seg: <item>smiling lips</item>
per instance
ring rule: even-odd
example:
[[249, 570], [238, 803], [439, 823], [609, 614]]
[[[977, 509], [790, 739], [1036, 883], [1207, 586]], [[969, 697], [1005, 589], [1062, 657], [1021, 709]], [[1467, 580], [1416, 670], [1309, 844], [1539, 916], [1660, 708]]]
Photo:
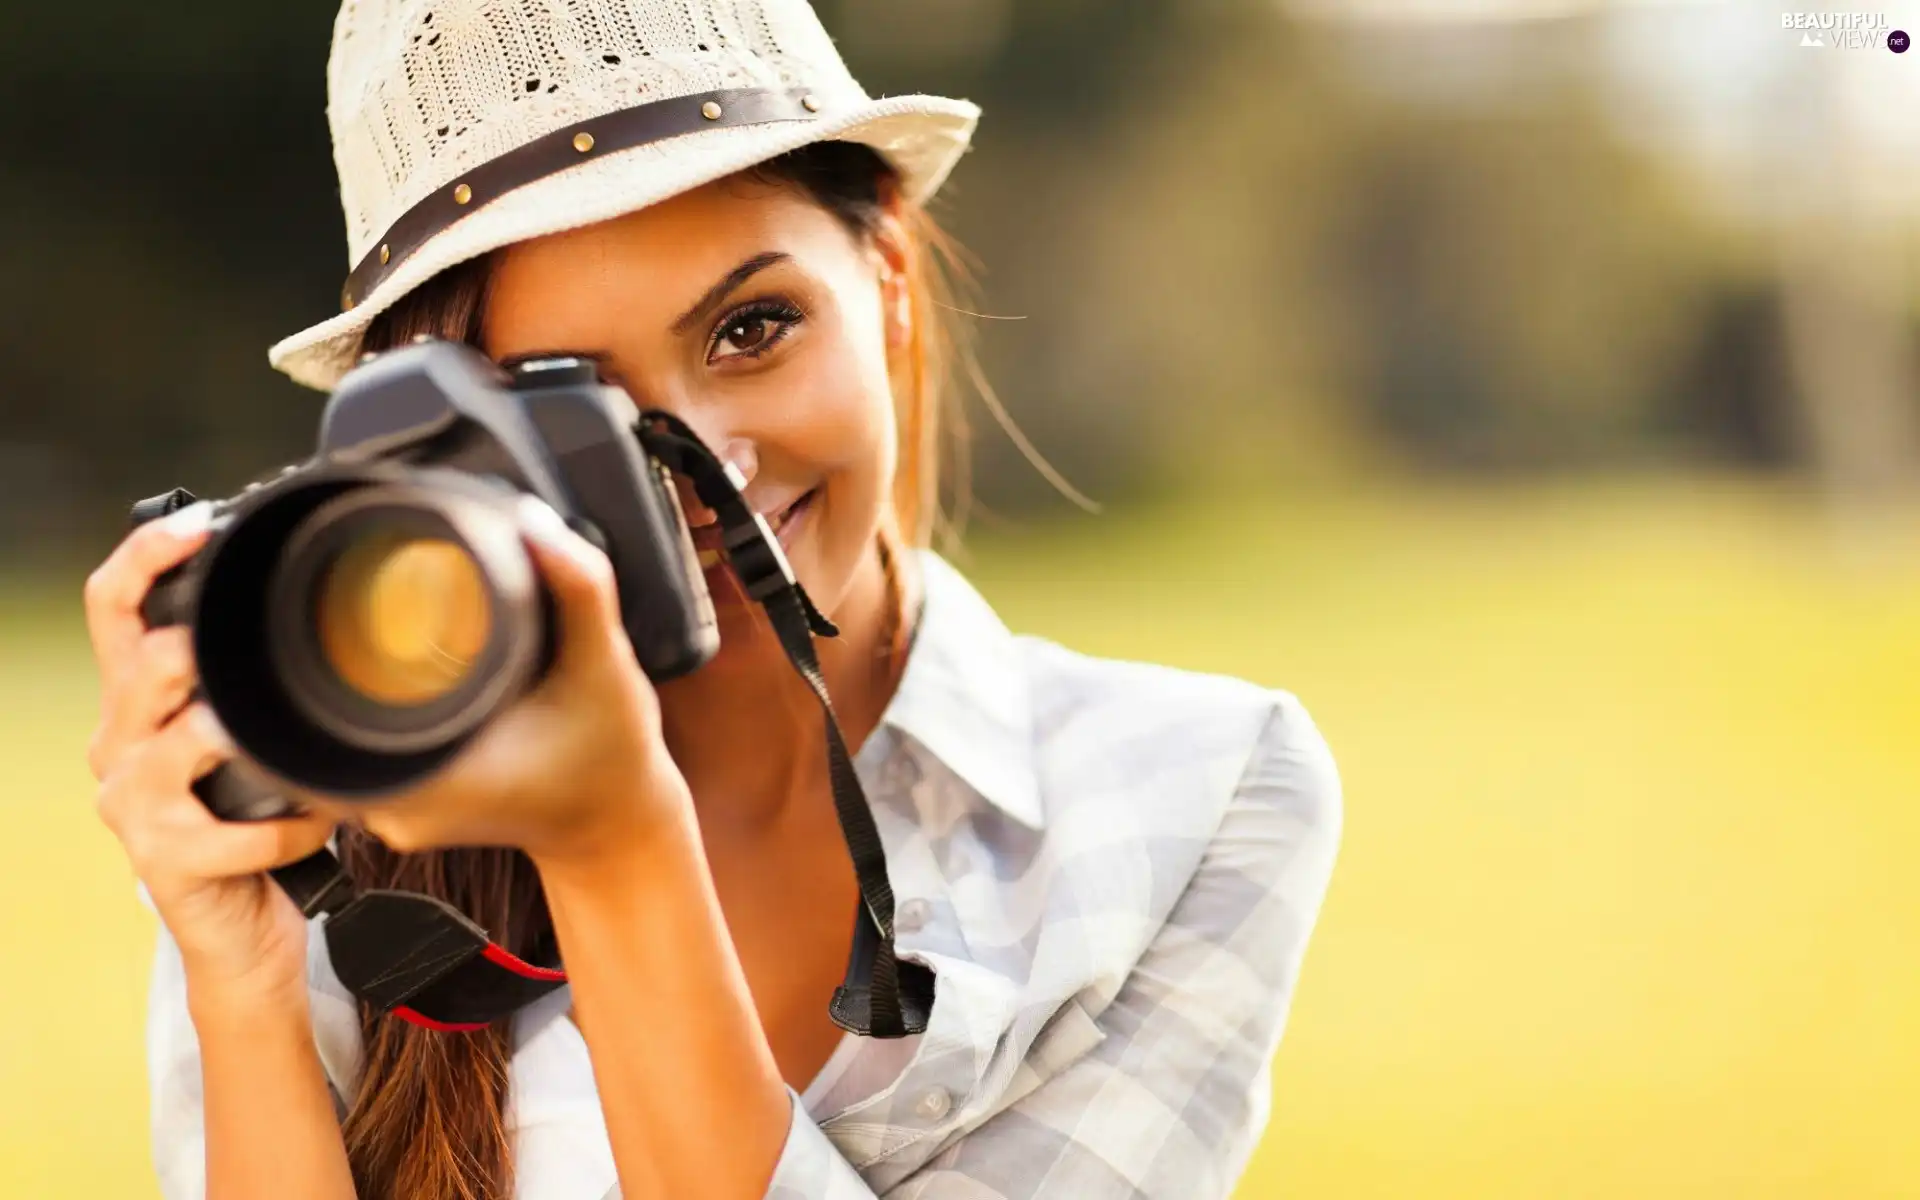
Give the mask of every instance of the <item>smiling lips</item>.
[[[777, 510], [761, 513], [784, 547], [788, 547], [790, 535], [799, 519], [810, 506], [817, 492], [816, 488], [807, 491]], [[710, 570], [722, 564], [722, 529], [717, 520], [691, 529], [693, 541], [701, 568]]]

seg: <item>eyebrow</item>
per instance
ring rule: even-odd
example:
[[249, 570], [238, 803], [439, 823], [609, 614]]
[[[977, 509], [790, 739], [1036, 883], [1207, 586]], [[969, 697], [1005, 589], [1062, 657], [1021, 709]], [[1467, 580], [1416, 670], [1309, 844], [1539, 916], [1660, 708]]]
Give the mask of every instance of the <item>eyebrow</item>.
[[772, 266], [790, 260], [791, 256], [783, 252], [769, 251], [754, 256], [741, 263], [715, 284], [693, 305], [673, 322], [670, 328], [674, 334], [681, 335], [708, 315], [735, 289], [756, 274]]

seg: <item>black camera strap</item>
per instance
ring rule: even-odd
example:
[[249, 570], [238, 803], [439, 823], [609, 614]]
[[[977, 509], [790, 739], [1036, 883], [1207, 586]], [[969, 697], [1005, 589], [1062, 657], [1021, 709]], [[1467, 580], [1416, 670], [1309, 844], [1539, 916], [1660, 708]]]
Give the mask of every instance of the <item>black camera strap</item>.
[[817, 698], [822, 707], [833, 801], [861, 894], [846, 977], [830, 1003], [830, 1017], [844, 1030], [871, 1037], [894, 1038], [924, 1032], [933, 1001], [934, 975], [925, 965], [898, 960], [894, 939], [894, 900], [881, 838], [835, 714], [813, 641], [814, 635], [837, 636], [837, 629], [818, 612], [796, 579], [774, 532], [746, 501], [737, 475], [713, 455], [691, 429], [672, 415], [656, 411], [645, 414], [639, 434], [648, 451], [675, 472], [690, 480], [700, 501], [715, 512], [721, 526], [726, 555], [748, 598], [762, 605], [791, 664]]
[[[925, 1031], [933, 1000], [934, 975], [926, 966], [898, 959], [894, 942], [894, 901], [881, 839], [835, 714], [812, 639], [838, 633], [813, 604], [791, 570], [775, 534], [745, 499], [740, 478], [710, 452], [689, 427], [667, 413], [649, 412], [636, 432], [651, 455], [692, 483], [698, 496], [719, 517], [727, 559], [749, 598], [763, 607], [787, 657], [822, 706], [833, 802], [860, 889], [847, 973], [828, 1006], [832, 1021], [850, 1033], [892, 1039]], [[445, 1031], [480, 1029], [566, 984], [564, 970], [526, 962], [490, 940], [488, 933], [452, 906], [427, 895], [387, 890], [358, 890], [339, 858], [325, 849], [272, 872], [276, 881], [306, 916], [328, 915], [325, 933], [330, 961], [342, 983], [364, 1002], [423, 1027]], [[202, 781], [203, 798], [218, 811], [226, 810], [216, 793], [229, 789], [256, 797], [272, 787], [245, 762], [235, 760]]]

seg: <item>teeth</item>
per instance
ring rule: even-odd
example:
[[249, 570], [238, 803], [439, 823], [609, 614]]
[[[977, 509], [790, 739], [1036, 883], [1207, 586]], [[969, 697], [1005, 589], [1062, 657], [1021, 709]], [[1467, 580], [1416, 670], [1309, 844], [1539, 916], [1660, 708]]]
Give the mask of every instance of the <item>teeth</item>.
[[804, 495], [787, 506], [770, 522], [773, 529], [777, 532], [790, 522], [808, 496]]

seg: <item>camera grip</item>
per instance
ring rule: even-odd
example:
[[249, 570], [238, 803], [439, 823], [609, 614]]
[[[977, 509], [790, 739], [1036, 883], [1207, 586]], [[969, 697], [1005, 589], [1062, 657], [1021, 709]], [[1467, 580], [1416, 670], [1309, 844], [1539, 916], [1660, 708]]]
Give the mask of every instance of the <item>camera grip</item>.
[[[195, 562], [193, 557], [162, 572], [155, 578], [141, 602], [140, 610], [148, 629], [188, 623], [193, 595], [188, 569]], [[176, 487], [168, 492], [136, 502], [130, 509], [130, 528], [137, 528], [178, 511], [197, 501], [195, 495], [184, 488]]]
[[222, 764], [193, 784], [192, 791], [218, 818], [228, 821], [258, 821], [294, 815], [300, 810], [284, 793], [282, 788], [244, 759], [235, 759]]

